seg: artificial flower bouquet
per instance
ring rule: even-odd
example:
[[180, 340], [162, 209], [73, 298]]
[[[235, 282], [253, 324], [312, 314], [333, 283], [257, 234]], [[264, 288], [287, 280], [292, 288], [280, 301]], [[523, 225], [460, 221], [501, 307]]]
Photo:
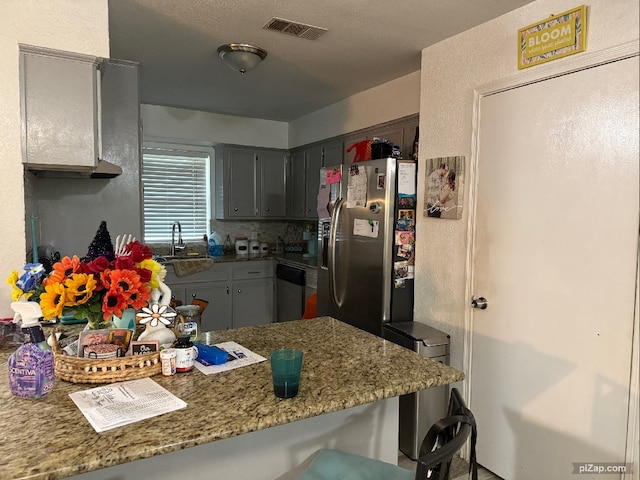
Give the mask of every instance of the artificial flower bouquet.
[[152, 258], [152, 251], [146, 245], [134, 240], [110, 249], [98, 249], [90, 247], [88, 256], [81, 259], [77, 256], [63, 258], [54, 264], [51, 272], [46, 272], [41, 263], [27, 263], [21, 273], [14, 270], [6, 281], [13, 287], [12, 296], [13, 301], [25, 300], [38, 302], [42, 310], [44, 321], [49, 321], [69, 315], [79, 319], [87, 319], [90, 329], [110, 328], [113, 316], [121, 317], [125, 309], [132, 308], [138, 310], [148, 305], [153, 289], [159, 288], [166, 274], [166, 268]]

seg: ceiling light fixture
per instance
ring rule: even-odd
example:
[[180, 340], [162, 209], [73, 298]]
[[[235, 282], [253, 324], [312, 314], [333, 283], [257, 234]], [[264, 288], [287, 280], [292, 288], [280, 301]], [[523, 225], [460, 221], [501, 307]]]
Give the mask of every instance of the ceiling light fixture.
[[217, 52], [221, 59], [232, 69], [238, 71], [242, 74], [255, 68], [260, 62], [266, 58], [267, 52], [262, 48], [248, 44], [240, 43], [231, 43], [218, 47]]

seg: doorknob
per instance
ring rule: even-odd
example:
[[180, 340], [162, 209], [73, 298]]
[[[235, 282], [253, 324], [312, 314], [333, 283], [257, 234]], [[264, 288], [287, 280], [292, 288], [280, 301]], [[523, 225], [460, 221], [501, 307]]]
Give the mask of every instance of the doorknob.
[[488, 305], [488, 302], [486, 298], [482, 297], [477, 298], [477, 299], [473, 296], [472, 295], [471, 303], [472, 307], [478, 309], [486, 309]]

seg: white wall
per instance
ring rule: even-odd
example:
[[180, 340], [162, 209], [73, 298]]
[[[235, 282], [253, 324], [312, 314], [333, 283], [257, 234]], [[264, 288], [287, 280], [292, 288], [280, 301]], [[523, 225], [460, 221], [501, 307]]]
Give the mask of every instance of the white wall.
[[140, 106], [144, 130], [144, 140], [172, 141], [178, 143], [188, 143], [198, 145], [213, 145], [223, 143], [288, 149], [288, 123], [273, 121], [217, 114], [199, 111], [144, 104]]
[[420, 70], [362, 92], [356, 94], [346, 99], [297, 119], [289, 124], [289, 147], [292, 148], [347, 133], [406, 116], [418, 113], [420, 102]]
[[80, 2], [72, 0], [58, 0], [54, 2], [45, 2], [37, 0], [2, 0], [2, 14], [0, 18], [0, 109], [0, 167], [3, 176], [1, 190], [3, 224], [0, 237], [0, 317], [12, 317], [10, 287], [5, 281], [11, 271], [21, 269], [25, 262], [27, 249], [25, 238], [30, 238], [25, 229], [25, 198], [21, 149], [21, 132], [18, 43], [23, 43], [104, 57], [109, 57], [108, 12], [107, 0], [84, 0]]
[[[517, 29], [548, 17], [551, 12], [559, 13], [570, 9], [573, 5], [560, 0], [539, 0], [515, 11], [423, 50], [420, 114], [420, 163], [429, 158], [447, 156], [464, 155], [467, 160], [465, 177], [469, 179], [469, 161], [471, 157], [472, 121], [472, 109], [475, 89], [500, 79], [517, 75]], [[415, 320], [430, 324], [452, 334], [452, 367], [463, 369], [464, 316], [470, 300], [465, 297], [465, 272], [467, 243], [468, 197], [470, 180], [465, 187], [465, 207], [462, 220], [441, 220], [417, 216]], [[587, 52], [594, 52], [637, 39], [639, 28], [639, 6], [637, 0], [622, 0], [615, 2], [595, 0], [589, 2], [587, 40]], [[419, 177], [418, 205], [423, 205], [424, 177], [424, 173]], [[572, 57], [555, 61], [556, 65]]]

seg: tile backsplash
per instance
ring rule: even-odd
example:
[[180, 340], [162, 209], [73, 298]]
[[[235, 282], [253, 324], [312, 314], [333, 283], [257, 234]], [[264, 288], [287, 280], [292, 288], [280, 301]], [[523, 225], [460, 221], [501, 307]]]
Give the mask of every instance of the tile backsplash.
[[[210, 232], [214, 231], [219, 234], [224, 242], [228, 234], [232, 243], [234, 242], [236, 237], [244, 236], [250, 239], [255, 237], [261, 242], [265, 242], [269, 244], [270, 250], [274, 250], [279, 236], [286, 246], [299, 246], [304, 247], [303, 236], [303, 232], [310, 230], [314, 231], [318, 228], [316, 222], [294, 221], [232, 221], [210, 220]], [[206, 242], [187, 242], [187, 251], [205, 253], [207, 248]], [[159, 244], [149, 244], [156, 254], [167, 254], [169, 250], [169, 245]]]

